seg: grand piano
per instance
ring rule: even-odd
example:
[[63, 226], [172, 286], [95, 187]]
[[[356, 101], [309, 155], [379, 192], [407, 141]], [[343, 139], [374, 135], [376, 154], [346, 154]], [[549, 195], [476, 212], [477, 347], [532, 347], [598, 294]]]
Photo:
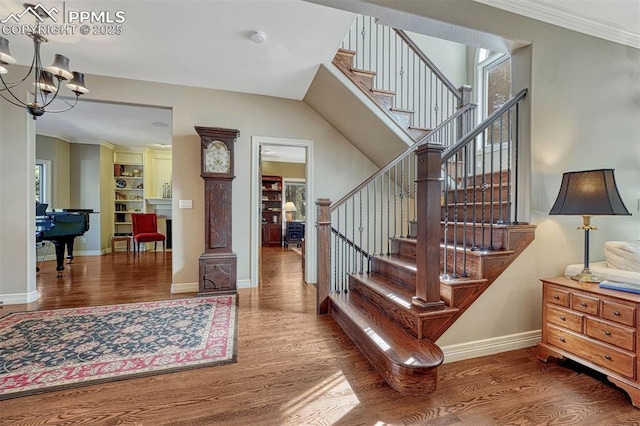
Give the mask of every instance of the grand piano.
[[92, 209], [63, 209], [62, 211], [46, 212], [46, 205], [41, 204], [36, 206], [36, 242], [49, 241], [53, 243], [55, 247], [58, 277], [61, 277], [64, 266], [65, 248], [67, 252], [67, 260], [70, 264], [73, 259], [73, 248], [75, 238], [82, 235], [89, 230], [89, 214], [94, 212]]

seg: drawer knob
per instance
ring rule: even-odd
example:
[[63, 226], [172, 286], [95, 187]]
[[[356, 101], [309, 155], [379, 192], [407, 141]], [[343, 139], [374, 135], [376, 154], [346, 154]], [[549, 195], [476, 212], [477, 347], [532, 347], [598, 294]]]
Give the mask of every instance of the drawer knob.
[[614, 311], [614, 316], [620, 316], [620, 312], [618, 311]]
[[604, 358], [608, 360], [612, 360], [611, 359], [610, 355], [605, 355]]
[[566, 319], [566, 317], [562, 315], [561, 314], [560, 319], [563, 321], [567, 320]]
[[559, 339], [561, 342], [565, 342], [565, 338], [564, 337], [560, 337]]
[[555, 300], [559, 300], [559, 296], [557, 295], [553, 295], [553, 297]]
[[583, 307], [586, 307], [588, 305], [584, 302], [583, 301], [580, 305]]
[[611, 332], [607, 330], [603, 333], [605, 333], [605, 335], [610, 336], [611, 334]]

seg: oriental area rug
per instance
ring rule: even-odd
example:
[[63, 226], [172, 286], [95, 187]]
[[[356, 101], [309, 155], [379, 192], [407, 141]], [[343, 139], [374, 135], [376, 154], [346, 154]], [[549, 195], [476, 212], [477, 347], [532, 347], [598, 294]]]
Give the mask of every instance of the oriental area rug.
[[37, 393], [105, 382], [236, 362], [237, 318], [237, 295], [224, 295], [94, 307], [12, 313], [0, 318], [0, 400]]

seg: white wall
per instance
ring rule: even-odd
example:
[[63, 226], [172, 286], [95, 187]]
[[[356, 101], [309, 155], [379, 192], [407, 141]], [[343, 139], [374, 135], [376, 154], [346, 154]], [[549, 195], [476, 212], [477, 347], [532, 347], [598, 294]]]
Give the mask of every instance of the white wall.
[[417, 33], [407, 32], [410, 37], [426, 55], [451, 82], [456, 88], [470, 84], [467, 77], [467, 46], [457, 43], [432, 37]]

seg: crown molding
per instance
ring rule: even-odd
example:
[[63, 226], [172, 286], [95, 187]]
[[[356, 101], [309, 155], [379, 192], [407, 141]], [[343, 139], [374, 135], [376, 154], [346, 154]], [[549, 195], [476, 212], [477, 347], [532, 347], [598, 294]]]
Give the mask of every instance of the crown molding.
[[622, 27], [618, 24], [579, 12], [545, 0], [473, 0], [479, 3], [505, 10], [575, 31], [636, 48], [640, 48], [640, 30]]
[[93, 145], [100, 145], [113, 150], [114, 148], [116, 146], [106, 141], [97, 139], [81, 138], [72, 138], [71, 142], [70, 143], [82, 144]]
[[64, 134], [51, 131], [37, 131], [36, 134], [40, 136], [44, 136], [53, 138], [58, 139], [64, 141], [68, 143], [73, 143], [73, 142], [72, 138], [67, 135]]

